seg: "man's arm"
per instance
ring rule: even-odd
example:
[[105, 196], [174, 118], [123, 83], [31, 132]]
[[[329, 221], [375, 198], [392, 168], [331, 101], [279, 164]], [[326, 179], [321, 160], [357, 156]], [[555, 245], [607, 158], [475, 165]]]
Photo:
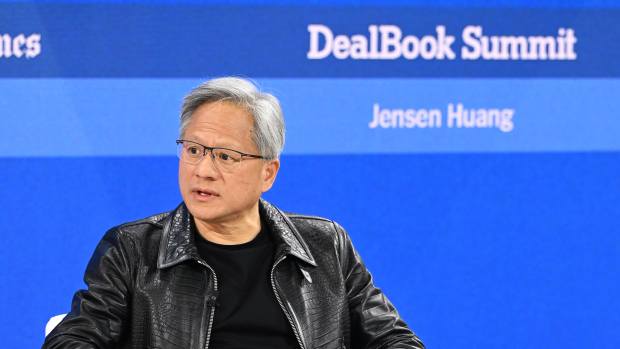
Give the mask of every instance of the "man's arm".
[[89, 263], [85, 273], [84, 280], [88, 288], [77, 292], [73, 299], [71, 311], [63, 320], [46, 338], [42, 349], [71, 348], [113, 348], [122, 336], [128, 313], [131, 292], [132, 268], [130, 248], [121, 241], [122, 232], [116, 229], [108, 231], [98, 245]]
[[340, 225], [336, 224], [339, 241], [341, 265], [346, 285], [351, 318], [351, 335], [353, 348], [394, 348], [423, 349], [424, 346], [418, 337], [409, 329], [392, 304], [381, 291], [373, 285], [372, 278], [354, 247], [348, 235]]

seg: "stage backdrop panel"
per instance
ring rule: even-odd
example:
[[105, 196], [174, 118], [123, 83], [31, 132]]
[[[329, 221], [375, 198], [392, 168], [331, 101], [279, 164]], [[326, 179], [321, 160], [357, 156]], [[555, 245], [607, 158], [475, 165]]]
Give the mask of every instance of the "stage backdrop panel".
[[287, 125], [287, 140], [276, 185], [264, 197], [286, 211], [326, 216], [346, 227], [376, 281], [429, 348], [583, 348], [616, 348], [620, 346], [620, 274], [620, 122], [616, 105], [620, 97], [620, 7], [612, 1], [372, 1], [218, 1], [70, 1], [0, 1], [0, 220], [4, 232], [0, 250], [2, 288], [0, 330], [7, 348], [40, 348], [48, 318], [69, 311], [73, 292], [84, 287], [82, 276], [93, 249], [106, 230], [117, 224], [173, 209], [181, 200], [177, 186], [178, 161], [175, 156], [179, 106], [184, 95], [203, 80], [222, 75], [247, 76], [281, 99]]

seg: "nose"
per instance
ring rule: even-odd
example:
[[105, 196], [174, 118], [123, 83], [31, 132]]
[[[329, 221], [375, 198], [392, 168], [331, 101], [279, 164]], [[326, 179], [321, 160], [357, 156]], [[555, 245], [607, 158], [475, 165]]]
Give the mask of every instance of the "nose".
[[219, 170], [216, 166], [215, 161], [213, 154], [211, 150], [207, 150], [206, 154], [202, 158], [198, 163], [195, 168], [195, 172], [198, 177], [210, 179], [214, 179], [218, 178], [219, 174]]

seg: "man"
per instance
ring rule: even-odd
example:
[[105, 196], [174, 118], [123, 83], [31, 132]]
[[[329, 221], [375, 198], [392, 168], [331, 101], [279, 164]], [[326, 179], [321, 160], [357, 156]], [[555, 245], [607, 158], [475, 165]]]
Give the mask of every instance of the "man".
[[185, 99], [182, 107], [179, 146], [179, 184], [183, 202], [173, 211], [122, 225], [108, 231], [96, 249], [84, 276], [89, 289], [76, 292], [70, 313], [46, 338], [44, 348], [381, 348], [423, 348], [422, 343], [407, 327], [387, 298], [373, 285], [371, 277], [352, 245], [348, 235], [338, 224], [324, 218], [287, 214], [260, 198], [273, 184], [280, 165], [279, 158], [284, 142], [284, 122], [277, 98], [259, 91], [251, 82], [237, 78], [221, 78], [209, 81], [197, 87]]

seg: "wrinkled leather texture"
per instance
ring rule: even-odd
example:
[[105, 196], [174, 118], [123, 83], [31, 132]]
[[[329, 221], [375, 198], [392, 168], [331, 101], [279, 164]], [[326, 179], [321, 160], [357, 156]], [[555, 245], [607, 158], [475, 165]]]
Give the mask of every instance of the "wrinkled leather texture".
[[[210, 324], [214, 302], [217, 296], [216, 279], [210, 268], [198, 255], [193, 239], [190, 222], [191, 216], [182, 203], [176, 210], [119, 226], [107, 232], [97, 247], [86, 270], [85, 279], [88, 289], [79, 291], [74, 296], [71, 311], [59, 325], [47, 336], [43, 348], [199, 348], [204, 349], [210, 337]], [[283, 213], [271, 204], [261, 200], [260, 212], [273, 235], [276, 246], [275, 264], [272, 281], [284, 311], [304, 348], [424, 348], [419, 339], [408, 327], [382, 292], [374, 286], [371, 277], [354, 248], [348, 235], [339, 225], [327, 219]]]

